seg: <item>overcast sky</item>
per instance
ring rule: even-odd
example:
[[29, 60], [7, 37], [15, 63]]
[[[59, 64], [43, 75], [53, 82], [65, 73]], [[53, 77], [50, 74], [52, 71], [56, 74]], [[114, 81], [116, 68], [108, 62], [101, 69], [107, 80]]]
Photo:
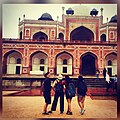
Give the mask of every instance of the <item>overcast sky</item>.
[[[2, 38], [18, 38], [18, 27], [19, 17], [22, 21], [24, 13], [27, 19], [37, 20], [42, 14], [46, 12], [50, 14], [54, 20], [57, 20], [57, 16], [59, 16], [59, 21], [61, 21], [62, 17], [62, 9], [63, 5], [65, 7], [65, 11], [69, 8], [71, 8], [80, 4], [2, 4]], [[102, 8], [104, 9], [103, 13], [104, 22], [105, 24], [107, 16], [109, 21], [113, 15], [117, 14], [117, 4], [82, 4], [82, 6], [87, 6], [90, 12], [93, 8], [96, 8], [99, 12], [98, 16], [99, 14], [100, 16], [100, 9]]]

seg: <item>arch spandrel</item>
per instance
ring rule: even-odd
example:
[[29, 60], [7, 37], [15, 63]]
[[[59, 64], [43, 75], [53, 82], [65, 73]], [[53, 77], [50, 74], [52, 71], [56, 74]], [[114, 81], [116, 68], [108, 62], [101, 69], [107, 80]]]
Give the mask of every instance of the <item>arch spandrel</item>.
[[33, 36], [37, 33], [41, 32], [47, 35], [49, 40], [49, 30], [48, 30], [44, 28], [40, 30], [40, 27], [38, 30], [36, 29], [30, 32], [33, 34], [31, 35], [33, 39]]
[[14, 49], [12, 50], [7, 50], [3, 51], [3, 55], [2, 53], [3, 59], [5, 55], [8, 55], [12, 53], [13, 52], [15, 52], [19, 53], [23, 58], [23, 53], [21, 51]]
[[69, 33], [70, 33], [75, 29], [83, 26], [84, 27], [90, 30], [94, 33], [96, 30], [95, 26], [91, 24], [81, 24], [80, 26], [80, 23], [70, 23], [69, 26], [70, 30], [69, 28]]

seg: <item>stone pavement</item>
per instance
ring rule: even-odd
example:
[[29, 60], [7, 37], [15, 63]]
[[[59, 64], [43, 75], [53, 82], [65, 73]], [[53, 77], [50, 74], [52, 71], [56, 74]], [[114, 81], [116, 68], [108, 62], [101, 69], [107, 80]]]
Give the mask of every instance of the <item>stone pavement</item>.
[[[43, 96], [3, 96], [3, 109], [2, 120], [10, 119], [26, 118], [28, 119], [33, 118], [75, 118], [73, 119], [78, 118], [117, 118], [117, 101], [108, 99], [102, 100], [91, 99], [91, 97], [90, 96], [86, 96], [85, 104], [85, 108], [86, 110], [84, 115], [80, 115], [79, 111], [80, 111], [77, 101], [77, 97], [74, 97], [72, 100], [72, 109], [73, 115], [66, 115], [67, 107], [66, 97], [64, 100], [65, 102], [65, 110], [64, 114], [60, 114], [59, 107], [59, 101], [58, 103], [57, 110], [53, 113], [49, 115], [42, 115], [44, 103], [44, 99]], [[48, 108], [49, 111], [51, 106], [51, 104]], [[52, 102], [53, 100], [53, 95], [52, 97]]]

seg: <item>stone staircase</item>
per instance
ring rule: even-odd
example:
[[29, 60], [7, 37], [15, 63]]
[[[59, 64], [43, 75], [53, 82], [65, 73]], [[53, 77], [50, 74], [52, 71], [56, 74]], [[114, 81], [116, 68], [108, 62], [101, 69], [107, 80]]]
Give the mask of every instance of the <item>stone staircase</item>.
[[[99, 80], [98, 80], [95, 78], [85, 78], [84, 80], [87, 85], [88, 90], [87, 95], [94, 96], [116, 96], [117, 94], [117, 93], [114, 89], [113, 91], [113, 87], [111, 84], [111, 89], [110, 87], [109, 92], [106, 92], [106, 82], [104, 78], [99, 78]], [[74, 82], [74, 83], [76, 86], [77, 80], [78, 79], [71, 80]]]
[[[104, 78], [99, 78], [99, 80], [98, 80], [95, 78], [84, 78], [84, 80], [87, 85], [87, 87], [98, 88], [106, 88], [106, 82]], [[72, 79], [72, 81], [76, 86], [77, 82], [77, 79]]]
[[99, 80], [98, 80], [95, 78], [85, 78], [84, 80], [87, 85], [87, 87], [101, 88], [106, 88], [106, 82], [104, 78], [99, 78]]

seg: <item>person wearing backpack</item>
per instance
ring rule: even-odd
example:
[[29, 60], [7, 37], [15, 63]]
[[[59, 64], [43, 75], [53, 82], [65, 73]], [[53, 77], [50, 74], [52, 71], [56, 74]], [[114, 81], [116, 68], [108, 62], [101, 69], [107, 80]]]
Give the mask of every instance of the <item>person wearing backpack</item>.
[[84, 81], [84, 80], [82, 76], [78, 76], [77, 85], [77, 96], [78, 104], [81, 110], [80, 112], [82, 116], [83, 115], [85, 111], [84, 107], [84, 103], [87, 90], [87, 86], [85, 82]]
[[50, 114], [47, 112], [47, 108], [50, 103], [51, 105], [51, 90], [52, 86], [51, 88], [51, 82], [49, 78], [50, 76], [50, 72], [48, 72], [44, 74], [45, 79], [44, 82], [44, 89], [43, 94], [45, 101], [44, 110], [42, 111], [45, 111], [41, 114], [48, 115]]
[[66, 99], [68, 104], [68, 108], [66, 114], [68, 115], [72, 115], [71, 108], [71, 103], [73, 95], [72, 97], [69, 93], [69, 85], [71, 84], [71, 80], [69, 76], [67, 74], [65, 77], [65, 89], [66, 87], [65, 91]]
[[47, 112], [50, 113], [52, 113], [52, 111], [56, 111], [57, 104], [58, 100], [59, 97], [60, 99], [60, 113], [61, 115], [64, 111], [64, 97], [63, 84], [63, 80], [62, 82], [63, 77], [60, 73], [58, 77], [56, 80], [55, 80], [52, 86], [54, 88], [55, 92], [54, 99], [52, 104], [51, 111]]

